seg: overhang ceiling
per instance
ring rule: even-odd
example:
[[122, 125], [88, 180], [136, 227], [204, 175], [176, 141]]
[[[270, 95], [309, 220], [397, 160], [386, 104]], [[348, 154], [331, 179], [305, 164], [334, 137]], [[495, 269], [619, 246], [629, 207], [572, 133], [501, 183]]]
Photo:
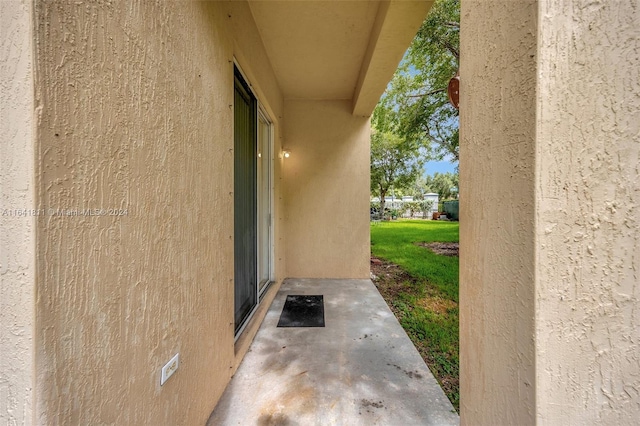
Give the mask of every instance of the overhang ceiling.
[[341, 99], [354, 100], [354, 114], [369, 116], [433, 2], [404, 0], [390, 1], [344, 1], [340, 0], [300, 1], [249, 1], [250, 7], [265, 48], [285, 98], [290, 99], [334, 100]]

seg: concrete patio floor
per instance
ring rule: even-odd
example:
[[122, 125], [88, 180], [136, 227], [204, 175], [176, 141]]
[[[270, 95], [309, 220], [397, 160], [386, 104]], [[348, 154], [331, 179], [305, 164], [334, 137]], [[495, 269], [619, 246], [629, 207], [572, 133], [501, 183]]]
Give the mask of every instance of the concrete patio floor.
[[[208, 425], [419, 425], [459, 425], [458, 416], [419, 354], [371, 281], [363, 280], [289, 279], [283, 283], [243, 361], [208, 421]], [[277, 325], [287, 294], [324, 295], [325, 328], [278, 328]]]

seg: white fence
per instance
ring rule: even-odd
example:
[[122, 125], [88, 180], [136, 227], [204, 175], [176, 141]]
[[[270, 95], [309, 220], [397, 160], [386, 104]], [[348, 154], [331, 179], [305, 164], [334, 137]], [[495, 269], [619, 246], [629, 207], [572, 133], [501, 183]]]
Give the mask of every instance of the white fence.
[[[422, 200], [416, 200], [412, 197], [404, 197], [400, 198], [390, 197], [385, 197], [385, 209], [388, 213], [394, 211], [396, 212], [398, 216], [405, 218], [431, 218], [433, 213], [438, 211], [438, 194], [425, 194], [424, 199]], [[371, 219], [380, 219], [381, 217], [379, 209], [379, 198], [376, 197], [371, 200], [372, 206], [370, 214], [371, 214]], [[418, 203], [422, 204], [424, 202], [430, 202], [431, 205], [425, 210], [417, 206]]]

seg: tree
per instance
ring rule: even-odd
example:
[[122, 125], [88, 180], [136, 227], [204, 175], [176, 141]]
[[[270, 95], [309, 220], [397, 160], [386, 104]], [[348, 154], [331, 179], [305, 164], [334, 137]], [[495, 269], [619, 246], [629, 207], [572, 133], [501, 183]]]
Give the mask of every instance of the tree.
[[413, 196], [416, 199], [422, 199], [425, 193], [433, 192], [428, 188], [426, 186], [426, 179], [424, 175], [420, 175], [416, 180], [408, 191], [409, 195]]
[[410, 186], [420, 174], [424, 161], [420, 152], [420, 145], [398, 135], [389, 130], [380, 130], [373, 126], [371, 138], [371, 192], [380, 198], [380, 207], [381, 215], [384, 216], [385, 206], [385, 197], [391, 188], [405, 188]]
[[428, 192], [438, 193], [440, 201], [452, 198], [454, 194], [452, 189], [458, 187], [459, 177], [458, 179], [458, 174], [450, 173], [436, 173], [431, 176], [426, 176], [424, 180], [424, 190]]
[[435, 4], [424, 22], [401, 63], [382, 101], [386, 108], [398, 112], [398, 131], [407, 139], [422, 141], [429, 149], [430, 156], [435, 159], [451, 158], [458, 162], [459, 153], [458, 111], [449, 103], [447, 93], [448, 82], [457, 72], [459, 65], [459, 29], [460, 9], [459, 0], [436, 0]]

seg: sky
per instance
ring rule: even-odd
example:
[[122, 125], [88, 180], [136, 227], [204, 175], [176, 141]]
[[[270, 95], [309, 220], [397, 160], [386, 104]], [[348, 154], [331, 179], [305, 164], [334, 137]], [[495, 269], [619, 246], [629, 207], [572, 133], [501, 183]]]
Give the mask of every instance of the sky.
[[451, 162], [448, 157], [442, 160], [444, 161], [430, 161], [425, 164], [424, 169], [425, 170], [424, 175], [432, 175], [437, 172], [440, 173], [455, 173], [455, 169], [459, 162]]

